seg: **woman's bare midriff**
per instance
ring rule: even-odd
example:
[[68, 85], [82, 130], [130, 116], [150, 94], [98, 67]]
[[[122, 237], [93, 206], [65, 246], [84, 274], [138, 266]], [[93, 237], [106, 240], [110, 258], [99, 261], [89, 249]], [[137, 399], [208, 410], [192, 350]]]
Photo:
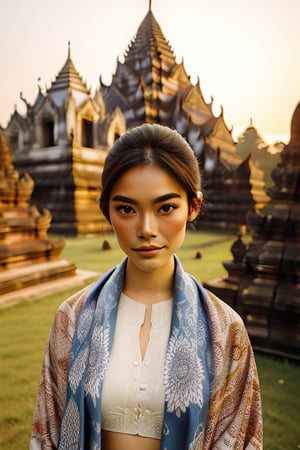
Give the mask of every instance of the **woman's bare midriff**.
[[102, 430], [102, 436], [101, 449], [104, 450], [160, 450], [160, 440], [158, 439], [148, 438], [136, 435], [132, 435], [128, 434], [106, 431]]

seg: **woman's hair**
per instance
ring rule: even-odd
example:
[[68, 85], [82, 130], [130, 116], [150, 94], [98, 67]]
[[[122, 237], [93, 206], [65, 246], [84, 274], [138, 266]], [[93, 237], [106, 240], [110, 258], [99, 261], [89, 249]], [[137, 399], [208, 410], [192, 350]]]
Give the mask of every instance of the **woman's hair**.
[[158, 124], [144, 124], [126, 132], [114, 143], [106, 158], [102, 175], [102, 182], [100, 200], [100, 207], [107, 220], [110, 221], [109, 212], [109, 201], [111, 191], [115, 183], [123, 173], [132, 168], [139, 165], [155, 165], [167, 171], [187, 192], [188, 203], [190, 207], [200, 190], [201, 184], [199, 168], [198, 162], [193, 151], [187, 142], [177, 131]]

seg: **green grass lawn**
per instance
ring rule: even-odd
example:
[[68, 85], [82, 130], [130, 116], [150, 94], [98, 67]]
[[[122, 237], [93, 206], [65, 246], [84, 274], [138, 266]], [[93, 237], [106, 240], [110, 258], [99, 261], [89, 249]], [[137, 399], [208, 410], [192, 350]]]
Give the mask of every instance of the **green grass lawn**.
[[[36, 392], [45, 344], [55, 311], [62, 301], [79, 288], [75, 287], [66, 291], [53, 294], [34, 302], [22, 301], [15, 305], [0, 310], [0, 450], [24, 450], [29, 448], [30, 430]], [[300, 448], [299, 405], [300, 377], [300, 366], [288, 361], [256, 353], [256, 358], [260, 379], [263, 405], [264, 425], [264, 448], [268, 450], [290, 450]], [[222, 265], [222, 260], [231, 259], [230, 247], [234, 237], [225, 233], [199, 232], [201, 233], [189, 232], [184, 245], [178, 254], [186, 270], [202, 281], [206, 281], [226, 273]], [[73, 262], [81, 269], [103, 272], [119, 261], [123, 257], [112, 234], [104, 237], [70, 238], [63, 252], [63, 257]], [[102, 251], [103, 238], [110, 240], [112, 250]], [[200, 260], [195, 258], [196, 250], [201, 250], [203, 256]]]

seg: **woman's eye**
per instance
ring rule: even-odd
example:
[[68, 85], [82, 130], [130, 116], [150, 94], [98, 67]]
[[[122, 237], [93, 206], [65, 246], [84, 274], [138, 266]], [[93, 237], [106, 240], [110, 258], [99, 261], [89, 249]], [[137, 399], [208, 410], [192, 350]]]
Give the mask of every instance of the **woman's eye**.
[[176, 207], [176, 206], [172, 204], [165, 204], [161, 206], [160, 211], [164, 213], [168, 213], [177, 208]]
[[120, 206], [116, 209], [119, 211], [123, 214], [126, 215], [128, 215], [134, 212], [133, 208], [131, 206], [127, 205], [123, 205], [121, 206]]

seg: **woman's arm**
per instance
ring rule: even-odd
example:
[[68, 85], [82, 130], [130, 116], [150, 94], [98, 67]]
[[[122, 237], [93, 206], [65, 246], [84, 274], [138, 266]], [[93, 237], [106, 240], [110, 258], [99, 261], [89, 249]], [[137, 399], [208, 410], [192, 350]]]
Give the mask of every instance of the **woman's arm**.
[[205, 441], [205, 449], [231, 449], [240, 450], [244, 449], [259, 450], [263, 449], [262, 416], [261, 401], [259, 383], [255, 360], [247, 331], [241, 319], [232, 309], [209, 293], [212, 303], [208, 308], [212, 334], [212, 346], [214, 381], [211, 394]]
[[64, 302], [58, 310], [55, 316], [54, 322], [51, 328], [44, 355], [44, 358], [37, 395], [32, 427], [32, 434], [30, 444], [30, 450], [48, 450], [57, 448], [62, 416], [64, 411], [67, 385], [68, 366], [76, 320], [85, 300], [90, 287], [88, 287], [77, 293]]

